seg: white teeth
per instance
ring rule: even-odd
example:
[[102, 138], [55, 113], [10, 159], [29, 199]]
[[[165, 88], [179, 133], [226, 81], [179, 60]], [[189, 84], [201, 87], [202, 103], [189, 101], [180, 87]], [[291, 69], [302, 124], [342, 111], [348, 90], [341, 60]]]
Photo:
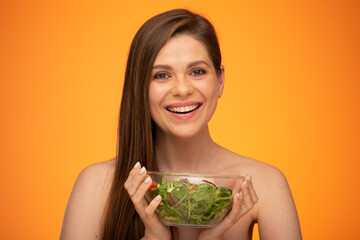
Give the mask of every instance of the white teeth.
[[195, 109], [200, 105], [198, 104], [196, 104], [194, 105], [182, 107], [171, 107], [173, 108], [169, 107], [168, 110], [170, 110], [172, 112], [178, 113], [182, 113], [191, 111]]

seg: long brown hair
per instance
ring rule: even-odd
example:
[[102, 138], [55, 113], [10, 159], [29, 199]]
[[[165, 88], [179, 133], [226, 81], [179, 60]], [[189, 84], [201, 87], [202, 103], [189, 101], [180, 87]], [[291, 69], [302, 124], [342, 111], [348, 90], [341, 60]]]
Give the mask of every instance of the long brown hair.
[[167, 41], [176, 34], [185, 33], [204, 43], [217, 73], [220, 74], [221, 56], [218, 40], [213, 27], [210, 22], [203, 17], [184, 9], [175, 9], [155, 16], [150, 19], [139, 29], [132, 42], [129, 53], [126, 69], [120, 113], [118, 132], [117, 158], [112, 186], [109, 194], [107, 207], [105, 211], [103, 231], [103, 239], [140, 239], [144, 234], [144, 226], [140, 218], [136, 212], [129, 196], [123, 186], [127, 178], [129, 173], [137, 161], [148, 170], [157, 170], [156, 156], [155, 151], [155, 139], [156, 125], [151, 119], [148, 96], [150, 76], [156, 56]]

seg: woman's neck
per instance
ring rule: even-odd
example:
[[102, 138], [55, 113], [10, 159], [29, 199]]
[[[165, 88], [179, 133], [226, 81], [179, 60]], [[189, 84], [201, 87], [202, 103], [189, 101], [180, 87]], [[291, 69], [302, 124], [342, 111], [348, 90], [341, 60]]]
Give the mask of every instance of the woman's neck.
[[156, 149], [157, 161], [160, 171], [168, 172], [195, 173], [209, 173], [211, 170], [216, 168], [216, 160], [219, 150], [221, 147], [212, 141], [208, 128], [206, 128], [198, 134], [189, 138], [181, 138], [161, 132], [158, 132], [156, 142]]

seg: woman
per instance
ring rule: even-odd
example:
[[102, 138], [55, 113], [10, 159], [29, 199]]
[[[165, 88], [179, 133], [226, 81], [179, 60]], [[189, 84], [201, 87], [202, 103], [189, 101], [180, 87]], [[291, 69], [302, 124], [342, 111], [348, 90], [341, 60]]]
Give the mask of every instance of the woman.
[[[266, 164], [233, 153], [213, 142], [209, 134], [208, 123], [213, 114], [224, 87], [224, 68], [221, 64], [221, 56], [218, 41], [212, 25], [204, 18], [186, 10], [179, 9], [160, 14], [150, 19], [139, 29], [131, 45], [126, 70], [120, 114], [117, 158], [109, 161], [93, 165], [82, 171], [75, 184], [69, 200], [64, 219], [61, 239], [232, 239], [251, 239], [253, 225], [258, 222], [261, 239], [301, 239], [299, 223], [294, 203], [286, 179], [279, 170]], [[214, 228], [205, 230], [184, 228], [167, 227], [161, 224], [154, 213], [161, 200], [158, 196], [148, 205], [144, 199], [144, 195], [152, 182], [146, 172], [148, 170], [159, 170], [165, 172], [176, 172], [241, 175], [247, 176], [240, 190], [234, 197], [233, 208], [227, 217]]]

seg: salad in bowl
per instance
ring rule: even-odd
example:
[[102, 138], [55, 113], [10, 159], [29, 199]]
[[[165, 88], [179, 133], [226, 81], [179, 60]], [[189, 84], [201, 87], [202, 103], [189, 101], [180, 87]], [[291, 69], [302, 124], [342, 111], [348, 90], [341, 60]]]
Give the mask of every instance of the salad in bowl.
[[162, 198], [161, 202], [157, 208], [156, 213], [161, 222], [165, 225], [170, 226], [177, 226], [203, 228], [209, 228], [213, 227], [223, 219], [232, 208], [233, 196], [240, 191], [240, 187], [245, 178], [241, 176], [213, 175], [181, 174], [154, 172], [148, 172], [153, 182], [145, 196], [149, 204], [158, 194]]

